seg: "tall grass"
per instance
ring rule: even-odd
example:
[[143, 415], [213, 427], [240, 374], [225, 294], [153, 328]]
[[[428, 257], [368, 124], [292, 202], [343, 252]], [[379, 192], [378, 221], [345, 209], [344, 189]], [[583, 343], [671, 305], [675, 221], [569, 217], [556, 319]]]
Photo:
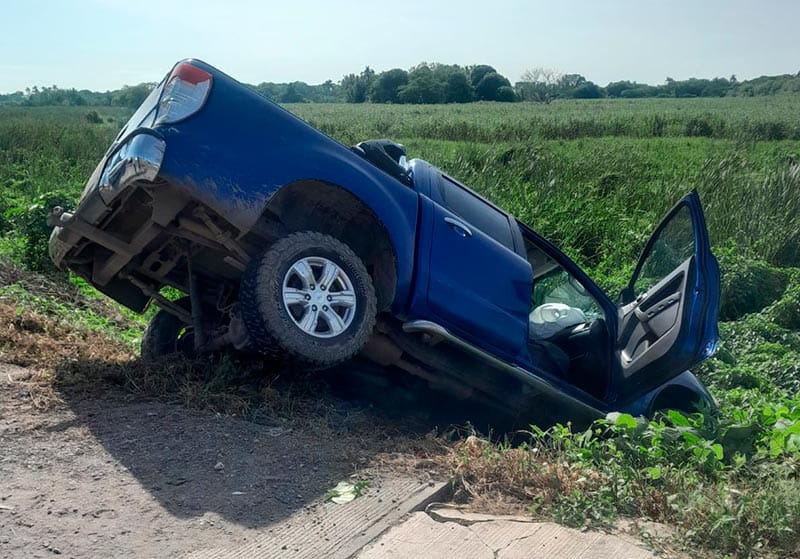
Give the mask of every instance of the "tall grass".
[[[652, 424], [643, 431], [629, 416], [614, 439], [569, 431], [533, 432], [528, 445], [515, 448], [485, 443], [456, 455], [459, 466], [454, 469], [473, 489], [497, 480], [501, 491], [568, 523], [583, 524], [619, 514], [632, 514], [670, 522], [684, 529], [689, 540], [713, 552], [749, 556], [763, 552], [797, 556], [800, 527], [800, 494], [798, 488], [800, 450], [800, 193], [800, 96], [750, 99], [567, 101], [546, 105], [473, 104], [468, 106], [294, 105], [289, 108], [346, 144], [373, 137], [392, 137], [406, 144], [410, 156], [427, 159], [497, 203], [561, 246], [610, 290], [624, 285], [653, 226], [683, 194], [696, 187], [703, 201], [713, 244], [723, 263], [723, 322], [721, 352], [696, 370], [722, 406], [713, 428], [701, 417]], [[43, 221], [44, 208], [26, 209], [46, 192], [63, 191], [44, 200], [74, 199], [126, 117], [124, 111], [99, 108], [0, 108], [0, 252], [47, 245], [31, 242], [32, 220]], [[0, 295], [52, 315], [69, 314], [69, 305], [54, 306], [7, 286]], [[84, 312], [87, 327], [113, 327]], [[542, 483], [554, 490], [542, 502]], [[88, 110], [97, 110], [101, 119], [89, 117]]]
[[8, 204], [23, 204], [44, 193], [55, 190], [62, 190], [78, 193], [122, 124], [126, 112], [110, 108], [102, 113], [107, 120], [101, 124], [91, 124], [86, 120], [87, 108], [65, 107], [16, 108], [0, 108], [0, 186], [3, 190], [1, 198]]
[[718, 247], [735, 245], [742, 253], [780, 265], [800, 265], [798, 245], [800, 226], [800, 172], [794, 161], [800, 151], [800, 142], [785, 142], [741, 144], [733, 141], [698, 138], [600, 138], [572, 141], [539, 141], [532, 143], [501, 143], [489, 144], [410, 139], [404, 141], [410, 153], [433, 162], [556, 242], [582, 264], [606, 275], [633, 265], [652, 228], [678, 199], [695, 187], [703, 200], [713, 243]]
[[[796, 265], [800, 262], [800, 194], [800, 141], [759, 142], [682, 136], [688, 123], [704, 114], [720, 121], [714, 130], [726, 131], [725, 136], [739, 137], [757, 123], [776, 122], [785, 127], [800, 126], [800, 100], [796, 97], [751, 99], [565, 101], [546, 105], [520, 104], [475, 104], [467, 106], [295, 105], [288, 107], [347, 144], [371, 137], [388, 136], [406, 143], [410, 156], [427, 159], [480, 192], [555, 241], [582, 264], [605, 274], [630, 267], [651, 228], [679, 197], [697, 187], [704, 201], [712, 237], [718, 246], [734, 244], [742, 251], [777, 264]], [[76, 196], [127, 115], [120, 109], [98, 108], [103, 124], [89, 123], [86, 108], [42, 108], [0, 108], [0, 215], [12, 207], [25, 207], [46, 191], [61, 190]], [[549, 140], [544, 138], [578, 135], [577, 141]]]
[[398, 137], [480, 142], [548, 140], [606, 136], [647, 137], [707, 137], [747, 141], [800, 140], [800, 95], [756, 98], [560, 100], [547, 105], [530, 103], [486, 103], [459, 105], [290, 104], [286, 107], [330, 135], [351, 144], [372, 137]]

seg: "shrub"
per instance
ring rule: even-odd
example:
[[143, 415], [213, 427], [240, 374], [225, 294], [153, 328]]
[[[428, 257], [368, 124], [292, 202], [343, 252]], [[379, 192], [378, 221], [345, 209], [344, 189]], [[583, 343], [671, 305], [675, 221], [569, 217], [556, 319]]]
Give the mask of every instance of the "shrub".
[[513, 95], [513, 90], [510, 86], [510, 82], [503, 76], [495, 72], [491, 72], [484, 75], [475, 87], [476, 96], [479, 100], [500, 101], [502, 100], [498, 98], [499, 90], [504, 87], [510, 88]]
[[720, 253], [720, 262], [722, 278], [721, 285], [721, 295], [720, 316], [721, 320], [735, 320], [746, 314], [760, 311], [779, 299], [785, 290], [788, 279], [787, 273], [783, 269], [775, 268], [764, 262], [745, 258], [735, 255], [732, 250]]
[[775, 323], [784, 328], [792, 330], [800, 330], [800, 273], [795, 273], [793, 278], [783, 295], [769, 310], [769, 315]]
[[517, 99], [516, 93], [514, 91], [510, 86], [502, 86], [497, 89], [496, 94], [495, 100], [499, 102], [515, 102]]
[[59, 191], [55, 191], [40, 195], [35, 203], [26, 209], [19, 208], [8, 212], [12, 228], [23, 241], [16, 246], [15, 255], [28, 269], [38, 271], [52, 271], [54, 267], [48, 255], [48, 241], [52, 229], [46, 222], [47, 216], [54, 207], [60, 206], [68, 210], [74, 206], [73, 198], [69, 194]]
[[713, 133], [713, 128], [706, 118], [700, 117], [692, 117], [686, 124], [684, 130], [684, 135], [694, 137], [698, 136], [707, 137], [711, 137]]
[[87, 121], [91, 124], [99, 124], [103, 123], [103, 118], [98, 114], [96, 110], [93, 110], [86, 113], [85, 117]]

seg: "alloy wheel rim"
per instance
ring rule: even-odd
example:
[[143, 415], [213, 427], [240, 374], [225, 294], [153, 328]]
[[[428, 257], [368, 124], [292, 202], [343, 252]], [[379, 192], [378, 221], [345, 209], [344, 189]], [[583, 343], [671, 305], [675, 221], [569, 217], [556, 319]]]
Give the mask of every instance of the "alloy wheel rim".
[[323, 257], [309, 256], [297, 260], [289, 269], [284, 277], [282, 287], [282, 298], [285, 309], [296, 326], [307, 334], [317, 338], [332, 338], [344, 332], [352, 323], [357, 307], [357, 301], [352, 282], [343, 269], [331, 260]]

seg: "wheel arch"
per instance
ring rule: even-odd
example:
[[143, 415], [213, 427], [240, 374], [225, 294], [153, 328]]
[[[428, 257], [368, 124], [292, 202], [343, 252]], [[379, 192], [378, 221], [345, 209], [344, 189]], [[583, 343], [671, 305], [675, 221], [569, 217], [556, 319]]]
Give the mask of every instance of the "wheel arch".
[[699, 391], [692, 388], [679, 384], [672, 384], [660, 390], [650, 402], [648, 416], [652, 417], [656, 412], [661, 411], [674, 410], [686, 413], [705, 412], [715, 408], [716, 407], [713, 401], [705, 391]]
[[328, 234], [346, 243], [364, 262], [375, 286], [379, 310], [386, 310], [391, 306], [397, 293], [399, 269], [398, 252], [387, 227], [370, 206], [353, 192], [333, 183], [317, 179], [304, 179], [295, 181], [280, 188], [268, 201], [255, 228], [270, 229], [279, 223], [281, 235], [307, 230]]

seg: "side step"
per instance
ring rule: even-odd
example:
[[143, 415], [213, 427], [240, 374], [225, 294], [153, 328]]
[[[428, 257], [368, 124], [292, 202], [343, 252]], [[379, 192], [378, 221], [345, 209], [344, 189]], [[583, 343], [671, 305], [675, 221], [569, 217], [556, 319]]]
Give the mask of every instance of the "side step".
[[407, 333], [423, 333], [444, 340], [486, 362], [494, 368], [502, 371], [511, 375], [525, 384], [531, 386], [536, 390], [554, 399], [568, 402], [570, 406], [579, 409], [589, 417], [604, 417], [605, 414], [593, 406], [565, 392], [545, 379], [519, 366], [507, 363], [497, 358], [453, 334], [441, 325], [427, 320], [413, 320], [403, 324], [403, 330]]

